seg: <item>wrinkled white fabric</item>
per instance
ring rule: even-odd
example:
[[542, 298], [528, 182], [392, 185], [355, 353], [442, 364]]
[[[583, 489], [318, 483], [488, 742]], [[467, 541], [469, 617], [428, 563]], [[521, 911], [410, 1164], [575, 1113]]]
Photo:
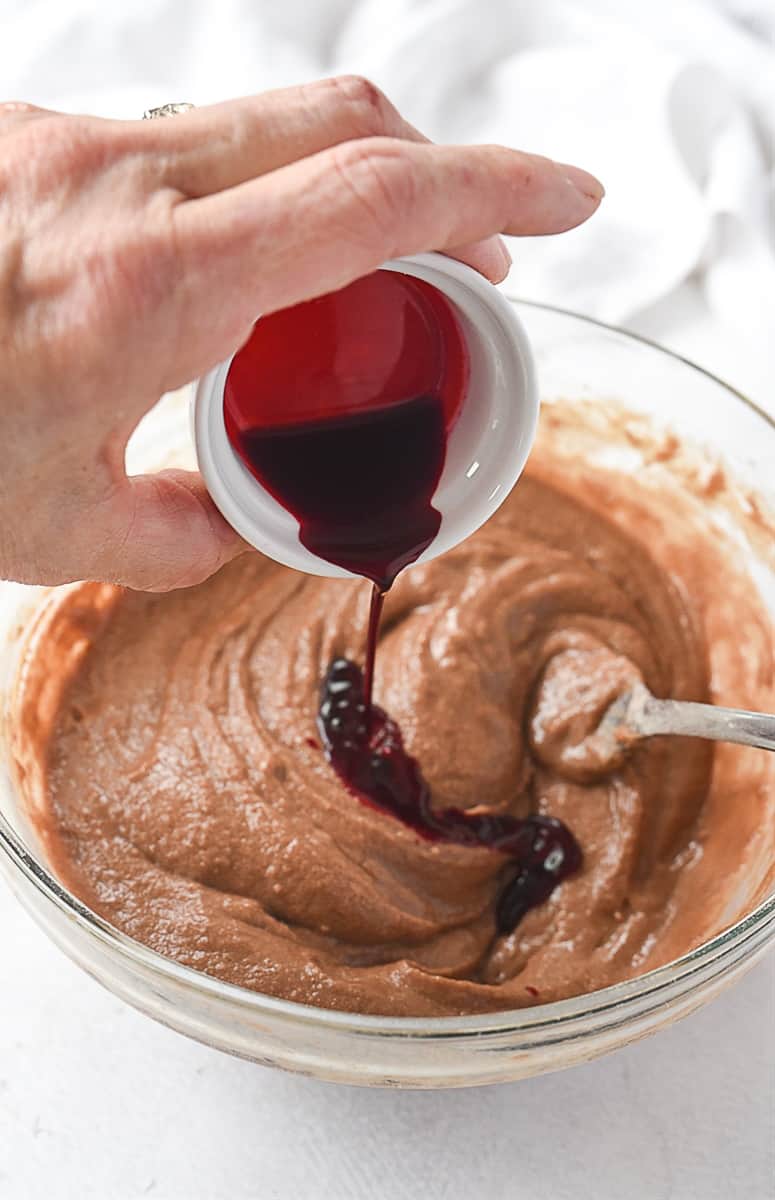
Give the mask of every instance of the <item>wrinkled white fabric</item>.
[[62, 107], [130, 117], [152, 104], [182, 98], [200, 102], [348, 69], [371, 75], [412, 120], [437, 139], [500, 141], [582, 164], [604, 179], [608, 196], [596, 220], [557, 241], [530, 239], [513, 246], [519, 293], [622, 322], [660, 300], [696, 271], [702, 278], [711, 312], [730, 327], [765, 336], [775, 310], [775, 10], [772, 0], [676, 0], [646, 4], [629, 0], [314, 0], [145, 0], [143, 7], [106, 5], [96, 0], [27, 0], [5, 5], [0, 70], [6, 95]]

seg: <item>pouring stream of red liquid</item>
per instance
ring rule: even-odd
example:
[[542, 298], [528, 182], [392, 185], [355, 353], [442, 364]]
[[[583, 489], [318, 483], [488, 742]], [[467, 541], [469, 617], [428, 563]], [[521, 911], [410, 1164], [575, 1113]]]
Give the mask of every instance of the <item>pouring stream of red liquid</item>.
[[299, 523], [299, 540], [312, 554], [373, 582], [364, 670], [345, 659], [335, 659], [324, 680], [318, 721], [328, 758], [343, 780], [364, 802], [389, 811], [427, 838], [495, 848], [516, 861], [495, 910], [499, 930], [508, 932], [528, 909], [545, 900], [560, 880], [579, 867], [582, 855], [572, 834], [558, 820], [538, 815], [522, 820], [506, 815], [471, 814], [456, 808], [436, 810], [417, 761], [406, 751], [398, 725], [371, 701], [382, 601], [398, 574], [428, 548], [439, 531], [442, 516], [432, 503], [444, 466], [448, 438], [466, 394], [469, 372], [468, 348], [452, 306], [436, 288], [412, 276], [382, 269], [336, 292], [259, 319], [250, 338], [231, 363], [224, 392], [224, 418], [229, 439], [248, 470]]

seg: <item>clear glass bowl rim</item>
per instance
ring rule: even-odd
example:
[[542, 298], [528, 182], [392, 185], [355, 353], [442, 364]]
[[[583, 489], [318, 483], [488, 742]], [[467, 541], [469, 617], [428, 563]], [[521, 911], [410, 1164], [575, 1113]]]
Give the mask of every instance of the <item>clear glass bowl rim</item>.
[[[498, 1012], [455, 1017], [420, 1018], [367, 1015], [321, 1008], [249, 991], [175, 962], [125, 935], [90, 910], [51, 875], [0, 813], [0, 851], [46, 901], [100, 944], [110, 954], [170, 982], [259, 1017], [277, 1018], [306, 1027], [417, 1041], [468, 1040], [473, 1036], [533, 1034], [551, 1029], [557, 1030], [586, 1018], [604, 1019], [633, 1002], [651, 1001], [658, 1004], [660, 993], [691, 988], [691, 981], [735, 950], [745, 952], [746, 942], [759, 944], [768, 931], [775, 938], [775, 891], [739, 921], [674, 961], [630, 980], [564, 1000]], [[751, 398], [693, 361], [644, 336], [559, 306], [527, 300], [507, 292], [508, 299], [524, 308], [542, 310], [573, 319], [643, 345], [696, 371], [752, 410], [771, 432], [775, 432], [775, 421]]]

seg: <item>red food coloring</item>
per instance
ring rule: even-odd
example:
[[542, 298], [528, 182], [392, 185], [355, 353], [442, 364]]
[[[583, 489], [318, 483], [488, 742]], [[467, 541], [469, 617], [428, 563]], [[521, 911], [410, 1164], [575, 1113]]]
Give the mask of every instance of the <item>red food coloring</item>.
[[581, 851], [569, 830], [554, 818], [535, 815], [522, 820], [503, 815], [471, 814], [457, 808], [435, 809], [418, 763], [406, 752], [398, 725], [370, 700], [382, 599], [400, 571], [427, 550], [439, 531], [442, 516], [432, 503], [445, 463], [449, 433], [458, 417], [469, 379], [469, 353], [452, 304], [434, 287], [412, 276], [382, 269], [337, 291], [258, 319], [249, 339], [229, 365], [222, 408], [228, 438], [246, 468], [299, 523], [299, 540], [312, 554], [373, 582], [364, 672], [343, 657], [333, 661], [324, 681], [318, 721], [326, 754], [343, 781], [365, 802], [393, 814], [423, 837], [497, 849], [514, 860], [514, 868], [495, 908], [498, 930], [505, 933], [581, 864]]
[[469, 846], [484, 846], [512, 857], [515, 867], [496, 905], [496, 924], [500, 933], [509, 933], [529, 909], [545, 901], [557, 885], [581, 866], [581, 850], [569, 829], [556, 818], [538, 815], [520, 819], [504, 814], [469, 813], [454, 807], [435, 809], [418, 762], [405, 749], [399, 727], [379, 706], [365, 704], [363, 674], [356, 664], [342, 657], [333, 660], [323, 684], [318, 722], [328, 759], [350, 790], [364, 802], [392, 814], [428, 840], [453, 842]]
[[459, 413], [469, 377], [468, 351], [452, 306], [437, 289], [414, 277], [382, 269], [336, 292], [261, 318], [229, 367], [224, 393], [224, 418], [228, 438], [249, 471], [299, 522], [299, 539], [306, 548], [323, 559], [371, 580], [385, 592], [401, 569], [417, 559], [435, 538], [442, 518], [431, 502], [444, 466], [448, 434]]

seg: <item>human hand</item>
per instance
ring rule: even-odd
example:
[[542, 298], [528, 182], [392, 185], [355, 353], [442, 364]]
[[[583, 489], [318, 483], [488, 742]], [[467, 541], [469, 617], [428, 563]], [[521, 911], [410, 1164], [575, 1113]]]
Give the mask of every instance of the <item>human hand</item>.
[[82, 578], [116, 581], [138, 589], [165, 590], [201, 581], [246, 547], [214, 507], [197, 473], [174, 471], [127, 478], [124, 465], [126, 442], [139, 420], [163, 393], [183, 385], [231, 355], [249, 336], [254, 317], [339, 288], [391, 258], [433, 249], [453, 254], [497, 282], [508, 271], [509, 257], [495, 233], [546, 234], [572, 229], [595, 211], [603, 192], [597, 180], [579, 169], [497, 146], [435, 146], [405, 122], [373, 84], [346, 76], [194, 110], [169, 121], [129, 122], [57, 114], [22, 104], [0, 105], [0, 422], [5, 461], [0, 486], [0, 577], [51, 585]]

